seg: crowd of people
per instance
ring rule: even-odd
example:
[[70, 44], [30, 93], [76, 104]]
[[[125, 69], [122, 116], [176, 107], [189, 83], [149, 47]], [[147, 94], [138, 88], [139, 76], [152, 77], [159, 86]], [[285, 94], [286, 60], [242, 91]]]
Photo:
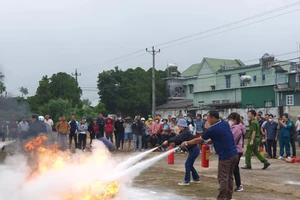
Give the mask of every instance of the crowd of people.
[[[204, 115], [198, 114], [195, 119], [192, 115], [168, 116], [165, 120], [158, 113], [153, 120], [152, 116], [147, 116], [147, 120], [139, 115], [133, 118], [127, 117], [123, 119], [120, 115], [114, 118], [109, 116], [105, 118], [101, 113], [88, 124], [87, 117], [83, 116], [79, 122], [74, 114], [68, 122], [65, 116], [59, 117], [58, 122], [55, 124], [49, 115], [41, 116], [33, 115], [31, 120], [25, 117], [18, 123], [14, 118], [9, 122], [0, 119], [0, 135], [1, 141], [5, 141], [6, 138], [13, 139], [19, 138], [22, 145], [25, 140], [37, 137], [40, 134], [46, 134], [50, 143], [54, 143], [55, 141], [53, 130], [57, 131], [57, 143], [61, 151], [73, 148], [73, 140], [75, 149], [85, 151], [87, 147], [87, 139], [89, 138], [89, 148], [92, 148], [93, 139], [98, 139], [102, 141], [109, 150], [132, 151], [131, 144], [133, 140], [133, 151], [142, 151], [145, 149], [157, 147], [157, 151], [165, 151], [168, 145], [180, 145], [182, 150], [186, 151], [188, 155], [185, 165], [186, 171], [184, 180], [180, 181], [177, 185], [188, 185], [192, 182], [199, 182], [201, 178], [193, 166], [194, 162], [201, 152], [201, 146], [204, 142], [214, 148], [219, 157], [218, 168], [218, 177], [220, 186], [218, 199], [231, 199], [233, 190], [234, 179], [236, 185], [235, 192], [244, 191], [241, 182], [239, 162], [245, 152], [245, 165], [242, 169], [252, 169], [251, 160], [251, 156], [254, 155], [263, 163], [263, 169], [267, 169], [270, 165], [267, 159], [290, 159], [296, 156], [296, 143], [295, 139], [298, 139], [298, 144], [300, 147], [300, 114], [295, 124], [290, 118], [289, 114], [285, 113], [275, 121], [273, 114], [263, 114], [252, 109], [248, 113], [249, 126], [247, 147], [244, 153], [244, 140], [246, 133], [246, 128], [243, 117], [235, 112], [231, 113], [227, 118], [220, 118], [218, 111], [210, 111]], [[279, 155], [277, 158], [277, 145], [278, 141], [280, 146]], [[265, 157], [259, 150], [264, 148], [266, 152]], [[193, 180], [189, 179], [191, 173]], [[292, 155], [289, 148], [292, 147]]]

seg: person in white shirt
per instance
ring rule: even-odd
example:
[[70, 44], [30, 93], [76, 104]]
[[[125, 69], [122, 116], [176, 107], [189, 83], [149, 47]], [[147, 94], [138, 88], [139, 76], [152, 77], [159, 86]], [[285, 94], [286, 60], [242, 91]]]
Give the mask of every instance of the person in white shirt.
[[29, 125], [27, 121], [26, 122], [26, 117], [23, 117], [22, 121], [18, 124], [19, 139], [20, 139], [21, 146], [23, 146], [23, 138], [26, 137], [27, 133], [29, 129]]
[[45, 118], [44, 122], [47, 123], [53, 128], [54, 124], [52, 119], [49, 118], [51, 117], [47, 114], [46, 116], [45, 114]]
[[300, 148], [300, 115], [298, 115], [298, 119], [295, 124], [295, 126], [297, 134], [298, 144]]

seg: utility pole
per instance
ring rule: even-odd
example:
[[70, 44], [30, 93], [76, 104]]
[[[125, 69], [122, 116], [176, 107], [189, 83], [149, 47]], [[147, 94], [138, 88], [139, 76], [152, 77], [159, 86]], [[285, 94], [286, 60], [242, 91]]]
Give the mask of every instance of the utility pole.
[[298, 89], [300, 86], [300, 79], [299, 81], [300, 77], [300, 71], [299, 73], [300, 69], [299, 70], [300, 66], [300, 42], [298, 42], [297, 45], [298, 57], [299, 61], [298, 64], [296, 63], [297, 76], [298, 84]]
[[149, 52], [152, 56], [153, 60], [152, 73], [152, 117], [155, 118], [156, 101], [156, 96], [155, 91], [156, 93], [155, 82], [155, 55], [158, 53], [160, 53], [160, 48], [157, 52], [154, 47], [154, 45], [151, 50], [148, 50], [146, 47], [146, 52]]
[[77, 69], [75, 69], [75, 73], [72, 73], [72, 76], [75, 76], [76, 81], [78, 84], [78, 76], [81, 76], [81, 73], [79, 73], [78, 74]]

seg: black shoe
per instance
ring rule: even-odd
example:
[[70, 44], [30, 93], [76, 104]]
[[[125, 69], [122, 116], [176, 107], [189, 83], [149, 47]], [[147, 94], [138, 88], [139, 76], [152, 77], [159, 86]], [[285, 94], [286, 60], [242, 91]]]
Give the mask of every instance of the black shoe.
[[272, 164], [268, 163], [265, 163], [263, 168], [261, 169], [266, 169]]
[[250, 167], [246, 165], [246, 166], [240, 168], [243, 169], [252, 169], [252, 167]]
[[243, 191], [243, 186], [241, 185], [238, 187], [236, 187], [235, 192], [239, 192]]

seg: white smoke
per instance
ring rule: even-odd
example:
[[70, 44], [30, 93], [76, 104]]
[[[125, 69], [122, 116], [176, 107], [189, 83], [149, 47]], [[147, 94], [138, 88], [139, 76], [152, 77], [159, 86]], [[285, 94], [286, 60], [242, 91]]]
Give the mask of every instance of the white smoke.
[[[28, 164], [28, 156], [20, 155], [9, 156], [5, 159], [4, 164], [0, 165], [0, 199], [21, 200], [60, 200], [65, 195], [79, 190], [81, 183], [89, 181], [100, 181], [103, 183], [108, 184], [113, 181], [118, 181], [120, 184], [118, 195], [113, 199], [120, 200], [125, 200], [129, 198], [128, 195], [127, 185], [131, 183], [134, 177], [138, 176], [143, 169], [147, 168], [167, 154], [165, 153], [156, 157], [142, 162], [135, 165], [134, 164], [153, 151], [154, 149], [128, 158], [115, 156], [112, 157], [111, 153], [106, 148], [102, 142], [98, 141], [93, 141], [93, 153], [81, 152], [81, 151], [71, 155], [71, 159], [62, 169], [58, 170], [52, 169], [40, 174], [36, 174], [32, 178], [28, 178], [31, 172], [31, 168]], [[82, 163], [82, 159], [85, 159]]]

